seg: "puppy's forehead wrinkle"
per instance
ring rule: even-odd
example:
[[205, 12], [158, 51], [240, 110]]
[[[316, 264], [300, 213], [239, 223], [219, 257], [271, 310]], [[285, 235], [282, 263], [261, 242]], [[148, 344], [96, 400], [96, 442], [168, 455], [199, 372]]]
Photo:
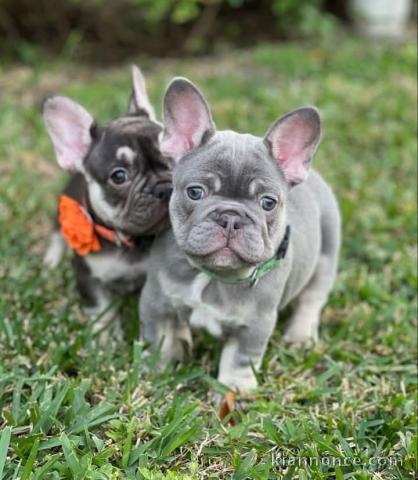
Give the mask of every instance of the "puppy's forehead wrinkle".
[[[262, 139], [249, 134], [241, 134], [230, 131], [217, 131], [204, 148], [198, 149], [191, 153], [179, 164], [179, 168], [175, 170], [175, 184], [183, 186], [192, 181], [199, 182], [207, 181], [209, 174], [215, 172], [219, 179], [215, 191], [226, 197], [235, 196], [241, 198], [246, 198], [256, 193], [265, 191], [272, 194], [279, 194], [283, 187], [284, 180], [278, 167], [269, 156], [268, 150]], [[254, 187], [252, 182], [257, 179], [258, 181]], [[199, 168], [195, 168], [198, 163]]]
[[212, 164], [215, 170], [221, 172], [220, 177], [223, 178], [223, 183], [231, 184], [235, 183], [248, 190], [252, 185], [253, 181], [257, 180], [257, 187], [264, 185], [274, 189], [278, 187], [281, 182], [281, 178], [279, 170], [275, 164], [269, 160], [267, 149], [261, 138], [248, 134], [240, 134], [235, 132], [225, 131], [221, 131], [216, 133], [213, 143], [213, 149], [216, 149], [217, 156], [213, 155], [215, 150], [211, 151], [208, 159], [212, 158]]
[[109, 123], [107, 127], [115, 131], [125, 132], [136, 131], [140, 128], [151, 123], [146, 117], [140, 116], [129, 116], [127, 117], [121, 117], [114, 120]]
[[213, 137], [213, 142], [222, 143], [223, 146], [230, 145], [234, 143], [243, 145], [248, 146], [256, 145], [263, 141], [262, 139], [256, 136], [249, 134], [238, 133], [233, 131], [225, 130], [227, 131], [217, 131]]
[[129, 116], [115, 119], [106, 125], [103, 130], [109, 135], [113, 142], [118, 143], [119, 145], [135, 143], [142, 137], [146, 137], [153, 138], [157, 144], [158, 140], [158, 136], [162, 129], [160, 125], [152, 121], [148, 117], [138, 116]]
[[238, 162], [240, 158], [245, 158], [247, 153], [250, 151], [251, 145], [250, 139], [245, 135], [242, 136], [239, 140], [237, 136], [234, 137], [234, 160], [235, 162], [235, 157], [236, 155]]

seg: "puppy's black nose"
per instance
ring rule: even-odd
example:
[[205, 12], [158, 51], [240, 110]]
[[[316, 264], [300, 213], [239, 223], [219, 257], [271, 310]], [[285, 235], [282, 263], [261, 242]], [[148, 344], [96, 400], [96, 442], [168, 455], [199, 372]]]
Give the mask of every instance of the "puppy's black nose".
[[225, 229], [229, 231], [234, 230], [238, 230], [242, 228], [245, 222], [241, 215], [237, 212], [233, 211], [224, 211], [222, 212], [214, 212], [213, 218], [218, 225]]
[[152, 191], [153, 196], [157, 198], [162, 201], [168, 202], [171, 196], [172, 191], [172, 187], [171, 184], [164, 182], [166, 183], [160, 183], [155, 185]]

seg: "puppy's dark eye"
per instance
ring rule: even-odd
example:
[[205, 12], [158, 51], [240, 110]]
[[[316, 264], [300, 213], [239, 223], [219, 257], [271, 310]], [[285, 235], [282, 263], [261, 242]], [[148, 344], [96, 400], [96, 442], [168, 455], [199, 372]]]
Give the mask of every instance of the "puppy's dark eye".
[[195, 201], [202, 199], [204, 195], [204, 190], [202, 187], [194, 186], [192, 187], [187, 188], [187, 194], [189, 198]]
[[274, 209], [277, 203], [277, 201], [273, 198], [268, 196], [264, 196], [263, 198], [262, 196], [260, 203], [263, 209], [267, 211], [270, 211]]
[[123, 168], [115, 168], [111, 173], [109, 177], [111, 182], [116, 185], [120, 185], [125, 183], [128, 179], [128, 175], [127, 171]]

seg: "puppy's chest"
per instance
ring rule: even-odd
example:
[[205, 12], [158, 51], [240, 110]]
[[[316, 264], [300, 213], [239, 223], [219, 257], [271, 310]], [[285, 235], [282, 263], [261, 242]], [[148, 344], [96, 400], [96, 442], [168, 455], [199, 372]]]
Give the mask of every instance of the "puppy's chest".
[[170, 300], [175, 309], [191, 308], [189, 319], [190, 326], [197, 329], [204, 328], [212, 335], [216, 337], [220, 337], [225, 329], [232, 329], [244, 324], [245, 312], [243, 307], [236, 302], [232, 301], [225, 301], [225, 298], [213, 295], [211, 291], [209, 295], [204, 295], [205, 290], [212, 280], [204, 274], [200, 273], [189, 283], [174, 282], [170, 279], [161, 275], [160, 279], [163, 290]]
[[90, 270], [91, 276], [99, 280], [103, 283], [111, 290], [120, 293], [126, 293], [137, 290], [143, 283], [145, 278], [147, 255], [136, 257], [125, 253], [121, 250], [115, 250], [114, 252], [110, 252], [88, 255], [84, 259]]

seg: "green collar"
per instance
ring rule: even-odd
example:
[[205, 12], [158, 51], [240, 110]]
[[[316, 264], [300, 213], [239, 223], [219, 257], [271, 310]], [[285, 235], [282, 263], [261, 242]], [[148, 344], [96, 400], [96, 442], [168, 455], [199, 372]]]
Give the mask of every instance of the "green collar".
[[251, 287], [255, 285], [259, 280], [271, 271], [279, 266], [282, 260], [285, 256], [288, 248], [290, 235], [290, 226], [287, 224], [284, 236], [274, 257], [264, 262], [254, 269], [251, 275], [243, 278], [236, 276], [224, 276], [204, 267], [197, 268], [211, 278], [226, 284], [240, 284], [249, 282]]

